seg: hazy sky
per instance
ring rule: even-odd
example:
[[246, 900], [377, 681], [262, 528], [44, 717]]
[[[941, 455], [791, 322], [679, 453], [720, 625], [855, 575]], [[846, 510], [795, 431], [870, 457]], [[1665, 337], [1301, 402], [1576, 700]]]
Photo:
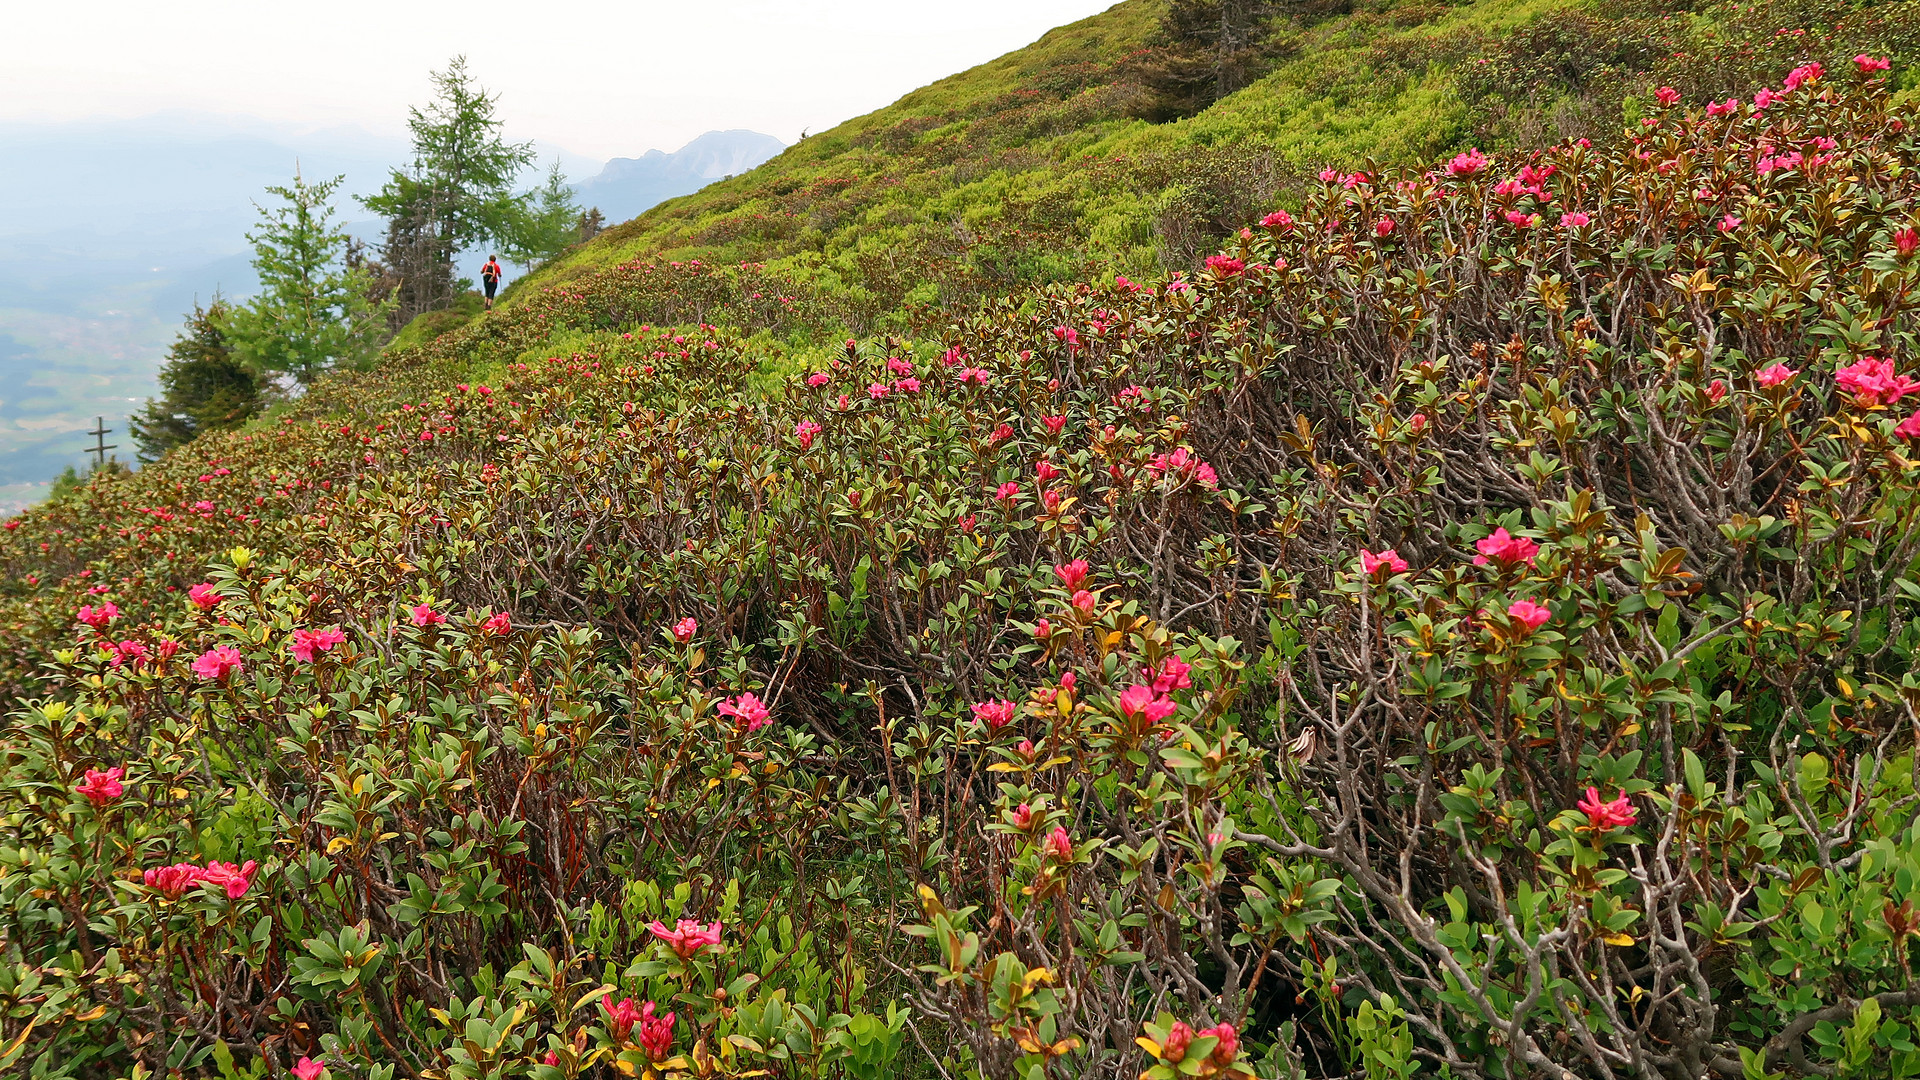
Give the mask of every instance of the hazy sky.
[[64, 120], [85, 117], [134, 117], [169, 109], [251, 115], [277, 124], [358, 126], [380, 134], [402, 134], [406, 107], [429, 97], [428, 72], [463, 52], [480, 83], [499, 95], [508, 133], [600, 159], [677, 146], [708, 129], [749, 127], [793, 142], [804, 128], [816, 132], [883, 105], [915, 87], [1021, 47], [1052, 27], [1105, 10], [1112, 0], [971, 0], [964, 4], [915, 0], [523, 0], [455, 3], [409, 0], [337, 0], [311, 5], [271, 0], [57, 0], [10, 5], [0, 44], [0, 120]]

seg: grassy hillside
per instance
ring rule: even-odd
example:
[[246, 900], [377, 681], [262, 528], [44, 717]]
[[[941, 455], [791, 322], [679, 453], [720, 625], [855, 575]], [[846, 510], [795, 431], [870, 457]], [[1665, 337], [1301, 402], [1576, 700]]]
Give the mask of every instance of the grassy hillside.
[[[919, 123], [900, 113], [805, 168], [800, 157], [663, 210], [553, 271], [500, 310], [319, 386], [249, 430], [201, 438], [140, 472], [109, 474], [0, 528], [0, 1069], [39, 1078], [646, 1080], [1311, 1080], [1895, 1077], [1920, 1075], [1911, 941], [1920, 935], [1920, 112], [1895, 94], [1909, 68], [1829, 56], [1908, 7], [1862, 8], [1815, 34], [1743, 15], [1466, 6], [1414, 15], [1361, 10], [1320, 19], [1264, 82], [1174, 125], [1061, 112], [1120, 80], [964, 116], [1041, 76], [1014, 58], [928, 94]], [[1124, 207], [1142, 175], [1247, 208], [1203, 263], [1118, 281], [1076, 204]], [[1440, 156], [1395, 168], [1340, 157], [1255, 199], [1243, 182], [1324, 139], [1286, 78], [1334, 98], [1356, 141], [1445, 127]], [[728, 229], [845, 167], [846, 205], [818, 219], [822, 246]], [[1649, 44], [1672, 25], [1759, 46], [1666, 56], [1693, 88], [1796, 54], [1727, 95], [1647, 88]], [[1586, 126], [1603, 114], [1624, 133], [1453, 158], [1453, 142]], [[905, 309], [937, 238], [983, 222], [929, 302]], [[1158, 210], [1124, 254], [1212, 234]], [[938, 132], [1003, 156], [982, 176]], [[919, 332], [824, 339], [860, 321]], [[1085, 47], [1123, 59], [1137, 36]], [[1055, 184], [1066, 209], [1022, 200]]]
[[[1412, 164], [1479, 144], [1487, 149], [1566, 137], [1612, 138], [1658, 82], [1672, 83], [1695, 100], [1741, 92], [1808, 55], [1839, 63], [1862, 49], [1900, 54], [1920, 41], [1920, 4], [1853, 5], [1804, 0], [1761, 7], [1564, 0], [1477, 0], [1450, 6], [1423, 0], [1360, 0], [1342, 14], [1293, 19], [1276, 32], [1279, 64], [1266, 78], [1187, 119], [1156, 125], [1137, 118], [1147, 97], [1142, 61], [1158, 42], [1161, 0], [1127, 0], [1106, 12], [1052, 32], [1031, 45], [801, 142], [761, 168], [653, 209], [516, 285], [509, 304], [634, 259], [762, 266], [780, 292], [816, 298], [814, 335], [906, 328], [1021, 286], [1123, 273], [1135, 277], [1194, 267], [1226, 237], [1274, 204], [1297, 202], [1302, 184], [1326, 165]], [[790, 333], [801, 320], [776, 318], [770, 324]]]

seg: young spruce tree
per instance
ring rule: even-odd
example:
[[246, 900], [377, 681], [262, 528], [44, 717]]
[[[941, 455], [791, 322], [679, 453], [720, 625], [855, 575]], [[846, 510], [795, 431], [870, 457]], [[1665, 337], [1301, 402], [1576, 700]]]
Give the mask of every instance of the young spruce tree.
[[490, 241], [512, 251], [516, 237], [526, 236], [534, 195], [513, 190], [518, 176], [535, 160], [531, 142], [506, 143], [496, 113], [497, 95], [490, 95], [469, 76], [464, 57], [455, 57], [445, 71], [432, 74], [436, 96], [426, 107], [409, 110], [414, 159], [406, 168], [393, 170], [384, 188], [360, 202], [388, 220], [388, 238], [382, 250], [382, 261], [400, 277], [394, 320], [401, 325], [423, 312], [449, 306], [455, 294], [454, 257], [464, 248]]
[[257, 375], [236, 357], [224, 327], [233, 307], [217, 295], [204, 307], [197, 304], [172, 346], [158, 375], [162, 396], [148, 401], [142, 410], [130, 418], [130, 428], [141, 462], [154, 462], [169, 450], [190, 440], [201, 432], [235, 428], [260, 411], [261, 383]]
[[262, 285], [258, 297], [233, 309], [226, 322], [235, 357], [261, 374], [288, 373], [303, 386], [333, 367], [360, 367], [372, 359], [386, 335], [386, 303], [370, 298], [371, 274], [364, 268], [347, 266], [348, 237], [335, 221], [331, 198], [344, 177], [309, 184], [297, 173], [291, 186], [266, 189], [281, 201], [276, 205], [260, 207], [260, 223], [248, 236], [255, 249], [253, 264]]

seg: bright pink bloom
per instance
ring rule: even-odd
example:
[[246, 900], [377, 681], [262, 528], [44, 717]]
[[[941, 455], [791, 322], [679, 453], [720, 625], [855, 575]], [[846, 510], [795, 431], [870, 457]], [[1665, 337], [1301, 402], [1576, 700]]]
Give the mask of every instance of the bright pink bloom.
[[991, 700], [972, 704], [971, 709], [975, 720], [986, 725], [989, 729], [996, 730], [1009, 724], [1016, 717], [1017, 707], [1014, 702], [1006, 700]]
[[326, 1070], [323, 1060], [317, 1061], [303, 1055], [291, 1070], [297, 1080], [318, 1080]]
[[1757, 110], [1763, 110], [1769, 107], [1780, 95], [1776, 94], [1769, 89], [1762, 87], [1753, 97], [1753, 107]]
[[905, 393], [917, 393], [921, 388], [921, 381], [916, 377], [908, 377], [893, 382], [893, 390]]
[[1913, 414], [1900, 423], [1894, 430], [1894, 436], [1909, 439], [1920, 439], [1920, 410], [1916, 410]]
[[1049, 835], [1046, 841], [1046, 853], [1063, 864], [1072, 862], [1074, 855], [1072, 843], [1069, 835], [1063, 826], [1056, 826]]
[[1789, 367], [1785, 364], [1776, 362], [1760, 371], [1755, 378], [1759, 385], [1766, 388], [1775, 387], [1788, 381], [1798, 374], [1797, 370]]
[[1510, 535], [1505, 528], [1496, 528], [1493, 534], [1478, 541], [1475, 546], [1479, 553], [1473, 561], [1476, 566], [1487, 566], [1491, 558], [1509, 566], [1532, 562], [1540, 547], [1530, 539]]
[[1045, 640], [1051, 636], [1052, 631], [1050, 620], [1042, 618], [1035, 624], [1034, 635], [1036, 639]]
[[1907, 227], [1895, 231], [1892, 235], [1892, 239], [1896, 253], [1902, 260], [1912, 257], [1920, 248], [1920, 230], [1913, 227]]
[[1265, 227], [1274, 229], [1289, 230], [1294, 227], [1294, 219], [1285, 210], [1277, 210], [1262, 218], [1260, 224]]
[[707, 948], [719, 945], [721, 939], [722, 923], [716, 921], [710, 924], [703, 924], [695, 920], [681, 918], [671, 930], [658, 920], [651, 922], [648, 929], [683, 960], [691, 958]]
[[971, 384], [984, 389], [990, 383], [990, 375], [986, 370], [976, 367], [965, 367], [958, 373], [958, 382], [964, 385]]
[[1447, 171], [1456, 178], [1465, 179], [1475, 176], [1484, 171], [1487, 165], [1487, 159], [1477, 147], [1469, 151], [1456, 155], [1447, 166]]
[[652, 1061], [660, 1061], [668, 1057], [672, 1050], [675, 1016], [674, 1012], [666, 1012], [664, 1016], [656, 1015], [656, 1005], [650, 1001], [643, 1006], [640, 1016], [641, 1033], [638, 1040], [641, 1047]]
[[1824, 73], [1823, 65], [1818, 62], [1812, 62], [1796, 68], [1791, 71], [1783, 81], [1784, 88], [1789, 91], [1796, 89], [1806, 82], [1820, 78]]
[[1726, 383], [1720, 379], [1715, 379], [1710, 383], [1705, 392], [1710, 402], [1716, 404], [1723, 400], [1727, 391]]
[[803, 420], [794, 428], [794, 433], [802, 449], [809, 449], [814, 439], [822, 429], [819, 424], [811, 420]]
[[1084, 615], [1091, 615], [1095, 602], [1095, 598], [1091, 592], [1083, 589], [1073, 593], [1071, 600], [1072, 605]]
[[1367, 551], [1363, 547], [1360, 551], [1361, 568], [1365, 574], [1374, 575], [1384, 567], [1389, 575], [1406, 572], [1409, 563], [1397, 555], [1397, 551], [1391, 548], [1375, 553]]
[[1178, 656], [1170, 655], [1164, 659], [1159, 667], [1148, 672], [1153, 680], [1152, 688], [1156, 694], [1165, 694], [1177, 689], [1188, 689], [1193, 686], [1190, 675], [1191, 667]]
[[1388, 237], [1394, 231], [1395, 223], [1391, 218], [1382, 218], [1375, 223], [1374, 230], [1377, 236], [1381, 238]]
[[1168, 1062], [1178, 1063], [1183, 1061], [1195, 1033], [1184, 1021], [1175, 1021], [1162, 1045], [1161, 1057]]
[[1738, 229], [1743, 224], [1742, 219], [1732, 214], [1726, 214], [1717, 225], [1718, 230], [1724, 233], [1729, 233]]
[[201, 868], [190, 863], [178, 863], [167, 866], [147, 869], [143, 874], [143, 884], [172, 899], [178, 899], [199, 882]]
[[1053, 571], [1064, 587], [1070, 590], [1079, 590], [1084, 584], [1091, 569], [1085, 559], [1077, 559], [1067, 563], [1054, 566]]
[[623, 998], [616, 1004], [612, 999], [610, 994], [605, 994], [601, 1004], [608, 1021], [609, 1032], [617, 1042], [625, 1042], [641, 1014], [631, 998]]
[[1591, 221], [1591, 216], [1583, 212], [1576, 211], [1563, 214], [1560, 220], [1561, 228], [1572, 229], [1585, 228]]
[[1009, 501], [1019, 494], [1021, 488], [1017, 482], [1008, 481], [999, 485], [995, 493], [996, 500], [1003, 501]]
[[1245, 269], [1245, 264], [1242, 260], [1222, 254], [1216, 254], [1207, 257], [1205, 264], [1207, 269], [1222, 277], [1228, 277], [1240, 275]]
[[189, 588], [189, 600], [203, 611], [209, 611], [223, 601], [223, 597], [217, 592], [217, 586], [211, 583], [201, 583]]
[[1144, 718], [1149, 726], [1158, 724], [1177, 711], [1177, 704], [1169, 697], [1157, 692], [1153, 685], [1135, 684], [1119, 694], [1119, 703], [1123, 714], [1130, 720]]
[[825, 372], [816, 372], [808, 376], [806, 382], [811, 387], [817, 388], [827, 385], [831, 380], [831, 376]]
[[1011, 822], [1018, 828], [1024, 830], [1030, 828], [1034, 820], [1034, 815], [1029, 804], [1021, 803], [1010, 815]]
[[1890, 69], [1890, 58], [1878, 58], [1865, 54], [1858, 54], [1853, 59], [1859, 73], [1864, 75], [1879, 71], [1885, 71]]
[[1427, 416], [1422, 413], [1414, 413], [1409, 419], [1409, 428], [1413, 434], [1417, 435], [1423, 432], [1429, 423]]
[[1907, 394], [1920, 390], [1920, 383], [1910, 377], [1896, 374], [1892, 361], [1868, 356], [1836, 372], [1835, 381], [1840, 388], [1852, 394], [1865, 406], [1886, 405], [1894, 404]]
[[1218, 1041], [1208, 1060], [1216, 1065], [1224, 1067], [1231, 1064], [1237, 1057], [1240, 1046], [1240, 1042], [1237, 1031], [1231, 1024], [1223, 1022], [1213, 1027], [1196, 1032], [1196, 1037], [1215, 1037]]
[[1738, 112], [1739, 105], [1737, 99], [1729, 98], [1721, 103], [1710, 102], [1706, 110], [1708, 117], [1716, 117], [1724, 115], [1732, 115]]
[[289, 650], [296, 659], [308, 663], [313, 663], [319, 654], [329, 651], [345, 641], [345, 634], [336, 628], [317, 631], [302, 629], [295, 629]]
[[1080, 338], [1075, 329], [1064, 325], [1060, 325], [1053, 328], [1052, 332], [1056, 338], [1065, 343], [1071, 352], [1080, 346]]
[[1003, 422], [997, 426], [990, 438], [991, 443], [996, 444], [1007, 441], [1013, 437], [1014, 432], [1010, 424]]
[[884, 399], [890, 393], [890, 389], [886, 384], [876, 382], [869, 385], [868, 390], [871, 399], [876, 400]]
[[192, 669], [196, 675], [203, 679], [211, 681], [222, 681], [244, 669], [241, 654], [232, 646], [218, 646], [207, 651], [193, 662]]
[[674, 624], [671, 631], [675, 641], [681, 644], [686, 644], [694, 637], [698, 630], [698, 623], [693, 617], [686, 617]]
[[210, 860], [198, 879], [203, 883], [214, 885], [223, 889], [230, 900], [237, 900], [246, 895], [259, 866], [255, 860], [249, 860], [243, 865]]
[[1656, 99], [1662, 107], [1670, 107], [1678, 102], [1681, 95], [1677, 90], [1669, 86], [1662, 86], [1656, 90]]
[[126, 774], [123, 767], [115, 766], [103, 771], [89, 768], [85, 771], [84, 780], [76, 785], [74, 791], [92, 801], [96, 807], [102, 807], [112, 800], [120, 798], [124, 793], [121, 778]]
[[1525, 213], [1515, 210], [1510, 210], [1504, 213], [1505, 220], [1510, 224], [1518, 228], [1530, 228], [1539, 223], [1539, 215]]
[[1043, 416], [1041, 420], [1051, 434], [1058, 435], [1063, 431], [1067, 418], [1062, 415], [1057, 416]]
[[76, 621], [91, 627], [97, 631], [104, 630], [120, 614], [116, 604], [107, 602], [96, 607], [91, 605], [81, 607], [76, 614]]
[[137, 640], [130, 639], [119, 642], [115, 647], [115, 654], [110, 663], [116, 668], [129, 661], [137, 667], [146, 661], [149, 651], [145, 643]]
[[420, 627], [425, 627], [444, 624], [447, 616], [432, 609], [430, 605], [424, 603], [411, 608], [410, 619], [413, 625]]
[[1171, 474], [1177, 479], [1194, 481], [1207, 488], [1211, 489], [1217, 486], [1217, 477], [1212, 467], [1185, 447], [1180, 447], [1171, 452], [1159, 454], [1149, 462], [1148, 469], [1161, 477]]
[[492, 615], [481, 623], [481, 629], [485, 632], [491, 634], [504, 634], [510, 632], [512, 628], [511, 616], [505, 612], [499, 612]]
[[1514, 603], [1508, 608], [1507, 613], [1510, 617], [1526, 626], [1529, 633], [1538, 629], [1552, 618], [1552, 613], [1549, 609], [1530, 600], [1523, 599]]
[[1590, 825], [1594, 830], [1631, 827], [1636, 823], [1637, 813], [1624, 793], [1611, 802], [1602, 802], [1597, 788], [1589, 787], [1585, 799], [1576, 804], [1576, 808], [1588, 816]]
[[897, 357], [892, 357], [887, 360], [886, 366], [891, 373], [897, 376], [909, 375], [914, 371], [910, 362]]
[[1042, 459], [1036, 463], [1035, 472], [1038, 483], [1043, 486], [1047, 484], [1060, 475], [1061, 471], [1048, 460]]
[[735, 698], [722, 701], [718, 706], [718, 712], [723, 715], [731, 716], [741, 723], [749, 733], [757, 731], [771, 724], [770, 710], [754, 693], [743, 693]]

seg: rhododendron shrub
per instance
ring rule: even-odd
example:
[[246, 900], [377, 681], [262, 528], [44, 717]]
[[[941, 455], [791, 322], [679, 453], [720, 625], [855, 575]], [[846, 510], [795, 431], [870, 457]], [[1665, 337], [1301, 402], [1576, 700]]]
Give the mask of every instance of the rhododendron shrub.
[[43, 1059], [154, 1074], [217, 1054], [351, 1075], [722, 1075], [1708, 1077], [1913, 1074], [1920, 837], [1914, 836], [1920, 466], [1910, 439], [1917, 261], [1898, 237], [1920, 219], [1920, 148], [1879, 67], [1826, 65], [1714, 109], [1675, 95], [1614, 149], [1573, 144], [1412, 172], [1336, 169], [1298, 206], [1266, 216], [1206, 271], [1160, 282], [1064, 284], [987, 306], [926, 341], [858, 340], [771, 376], [739, 336], [694, 322], [641, 271], [475, 327], [310, 394], [280, 429], [214, 438], [6, 532], [7, 610], [33, 641], [9, 669], [1, 877], [19, 1002], [4, 1034]]

